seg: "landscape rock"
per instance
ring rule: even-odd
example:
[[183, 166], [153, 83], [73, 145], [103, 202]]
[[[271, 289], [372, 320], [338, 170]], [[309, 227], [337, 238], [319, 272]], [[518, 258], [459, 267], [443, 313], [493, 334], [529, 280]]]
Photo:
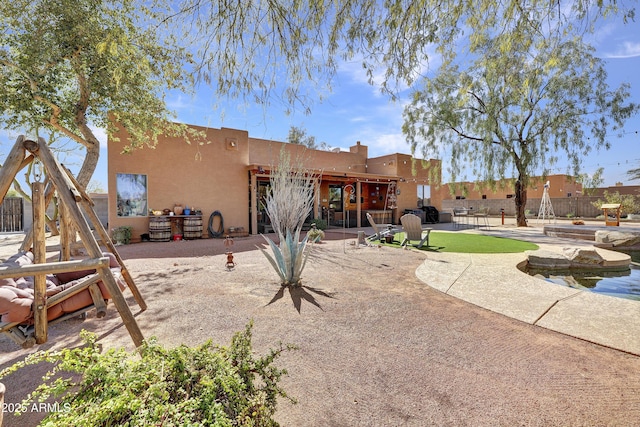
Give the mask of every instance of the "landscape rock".
[[526, 251], [528, 262], [531, 267], [539, 268], [558, 269], [565, 269], [570, 267], [571, 263], [563, 254], [548, 250], [542, 249], [532, 251]]
[[535, 268], [551, 270], [574, 269], [612, 269], [616, 270], [629, 268], [631, 257], [624, 253], [612, 251], [600, 248], [563, 248], [561, 253], [543, 249], [539, 250], [526, 252], [529, 266]]
[[640, 234], [638, 233], [618, 231], [598, 230], [595, 234], [595, 239], [596, 243], [610, 244], [616, 247], [627, 247], [640, 245]]
[[601, 265], [605, 259], [594, 249], [582, 248], [563, 248], [563, 254], [571, 264], [573, 266], [582, 266]]

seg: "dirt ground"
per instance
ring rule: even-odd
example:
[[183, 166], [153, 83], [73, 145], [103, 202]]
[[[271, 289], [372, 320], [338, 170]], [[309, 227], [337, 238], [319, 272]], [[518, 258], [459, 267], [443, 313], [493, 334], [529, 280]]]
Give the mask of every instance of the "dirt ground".
[[[300, 349], [286, 353], [276, 364], [289, 370], [282, 384], [298, 404], [280, 401], [276, 419], [284, 426], [638, 426], [640, 422], [640, 358], [509, 319], [440, 293], [416, 279], [415, 270], [429, 253], [382, 247], [357, 247], [353, 238], [341, 240], [342, 234], [335, 234], [336, 239], [317, 244], [303, 274], [304, 287], [298, 291], [281, 290], [276, 274], [255, 245], [265, 247], [262, 237], [235, 239], [233, 250], [237, 265], [228, 272], [222, 240], [212, 239], [163, 243], [142, 243], [118, 247], [149, 307], [140, 313], [130, 293], [125, 293], [145, 337], [156, 336], [167, 345], [198, 344], [210, 339], [219, 344], [228, 344], [234, 332], [239, 331], [253, 318], [254, 351], [262, 353], [281, 342], [296, 344]], [[112, 305], [106, 318], [73, 319], [50, 327], [48, 348], [78, 345], [78, 332], [84, 328], [96, 332], [104, 346], [124, 346], [132, 350], [132, 342]], [[2, 380], [8, 387], [5, 403], [18, 403], [39, 381], [42, 371], [18, 372]], [[8, 366], [28, 354], [3, 335], [0, 339], [0, 369]], [[5, 412], [5, 426], [34, 426], [45, 414], [30, 412], [18, 419]]]

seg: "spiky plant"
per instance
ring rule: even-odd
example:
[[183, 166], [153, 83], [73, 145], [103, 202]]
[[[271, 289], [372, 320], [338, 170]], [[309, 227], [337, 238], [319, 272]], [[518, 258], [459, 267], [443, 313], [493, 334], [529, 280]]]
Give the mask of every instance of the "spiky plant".
[[307, 249], [307, 236], [300, 241], [300, 234], [305, 220], [313, 207], [314, 187], [316, 176], [313, 172], [302, 167], [292, 167], [290, 155], [283, 148], [281, 152], [278, 166], [272, 169], [270, 180], [270, 188], [266, 198], [266, 211], [269, 216], [273, 228], [279, 239], [278, 246], [270, 239], [263, 235], [270, 247], [273, 255], [260, 248], [280, 277], [282, 286], [300, 286], [302, 273], [309, 253]]

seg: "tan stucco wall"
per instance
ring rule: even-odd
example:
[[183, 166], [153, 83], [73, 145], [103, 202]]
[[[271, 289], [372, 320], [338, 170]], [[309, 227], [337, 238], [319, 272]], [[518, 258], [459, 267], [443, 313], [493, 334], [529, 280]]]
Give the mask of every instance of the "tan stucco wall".
[[[232, 226], [244, 227], [248, 232], [249, 222], [248, 172], [246, 167], [249, 162], [248, 132], [226, 128], [218, 129], [194, 128], [206, 132], [208, 144], [197, 146], [188, 144], [181, 140], [173, 138], [163, 138], [155, 149], [145, 148], [134, 151], [130, 154], [120, 154], [123, 144], [109, 141], [108, 159], [109, 213], [109, 228], [127, 225], [133, 227], [133, 241], [140, 240], [140, 234], [148, 232], [148, 217], [117, 217], [116, 212], [116, 173], [146, 174], [148, 185], [148, 205], [150, 209], [161, 210], [165, 208], [171, 209], [178, 203], [202, 210], [205, 238], [208, 219], [213, 211], [218, 210], [223, 214], [225, 228]], [[200, 160], [195, 158], [198, 152]], [[127, 139], [122, 135], [122, 142]]]
[[[260, 170], [267, 171], [278, 164], [282, 147], [290, 153], [293, 166], [298, 164], [322, 174], [318, 209], [329, 202], [323, 202], [328, 196], [328, 183], [341, 185], [362, 183], [362, 209], [383, 209], [389, 182], [396, 182], [400, 192], [397, 196], [396, 222], [405, 209], [416, 209], [417, 185], [438, 185], [441, 175], [436, 174], [436, 182], [431, 183], [432, 169], [439, 165], [439, 160], [413, 161], [410, 155], [396, 154], [367, 159], [368, 147], [358, 142], [347, 151], [334, 152], [308, 149], [304, 146], [249, 137], [246, 131], [225, 128], [213, 129], [191, 126], [206, 133], [208, 145], [187, 145], [182, 139], [162, 138], [155, 149], [143, 148], [128, 154], [120, 154], [124, 143], [109, 141], [108, 161], [109, 211], [109, 227], [133, 226], [133, 241], [139, 240], [142, 233], [148, 232], [149, 217], [117, 217], [116, 174], [147, 174], [148, 190], [148, 207], [154, 210], [171, 209], [178, 203], [202, 210], [205, 237], [209, 217], [214, 210], [222, 212], [225, 227], [244, 227], [245, 231], [256, 232], [255, 219], [250, 217], [249, 207], [250, 189], [255, 190], [255, 178], [268, 179], [268, 175]], [[439, 208], [439, 198], [432, 196], [432, 204]], [[119, 139], [126, 142], [126, 134], [121, 134]], [[372, 192], [378, 193], [374, 204]], [[355, 205], [346, 209], [356, 209]], [[248, 177], [251, 172], [253, 181]]]
[[250, 148], [249, 155], [249, 160], [250, 164], [260, 165], [266, 168], [278, 165], [281, 150], [283, 147], [287, 150], [291, 157], [291, 162], [292, 166], [301, 163], [307, 168], [315, 169], [317, 171], [326, 171], [327, 173], [340, 172], [366, 172], [365, 164], [367, 160], [362, 153], [356, 152], [348, 152], [344, 151], [338, 152], [319, 150], [311, 150], [302, 145], [285, 143], [281, 142], [254, 138], [249, 138], [249, 144]]
[[[532, 185], [527, 189], [527, 198], [542, 198], [546, 181], [550, 182], [549, 195], [552, 198], [568, 197], [568, 193], [573, 197], [582, 194], [582, 185], [569, 176], [562, 174], [560, 175], [551, 175], [544, 179], [537, 177], [532, 178]], [[468, 190], [465, 198], [469, 200], [481, 200], [483, 195], [486, 195], [486, 199], [506, 199], [507, 195], [514, 194], [513, 182], [508, 182], [506, 187], [502, 189], [498, 188], [494, 191], [481, 185], [467, 182], [459, 184], [465, 185]], [[463, 190], [457, 189], [453, 196], [450, 194], [450, 184], [444, 184], [437, 190], [441, 199], [446, 200], [454, 199], [458, 196], [463, 196]]]

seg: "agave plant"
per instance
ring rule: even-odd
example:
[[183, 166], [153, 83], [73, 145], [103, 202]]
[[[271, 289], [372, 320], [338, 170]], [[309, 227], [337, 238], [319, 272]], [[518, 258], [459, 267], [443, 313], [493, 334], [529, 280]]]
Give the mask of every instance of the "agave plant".
[[273, 256], [264, 249], [260, 248], [280, 277], [282, 286], [301, 286], [301, 275], [307, 260], [308, 255], [307, 246], [307, 236], [298, 244], [299, 232], [294, 236], [288, 231], [285, 237], [280, 239], [280, 246], [276, 245], [273, 241], [265, 236], [263, 236], [270, 246]]
[[290, 157], [284, 149], [281, 153], [279, 165], [271, 171], [270, 188], [266, 200], [266, 211], [270, 218], [274, 231], [280, 237], [278, 246], [269, 238], [263, 236], [269, 244], [273, 255], [260, 248], [280, 277], [282, 286], [300, 286], [302, 273], [309, 253], [307, 249], [307, 236], [300, 241], [300, 236], [303, 224], [313, 206], [314, 184], [316, 177], [313, 173], [303, 168], [292, 168], [290, 162]]

